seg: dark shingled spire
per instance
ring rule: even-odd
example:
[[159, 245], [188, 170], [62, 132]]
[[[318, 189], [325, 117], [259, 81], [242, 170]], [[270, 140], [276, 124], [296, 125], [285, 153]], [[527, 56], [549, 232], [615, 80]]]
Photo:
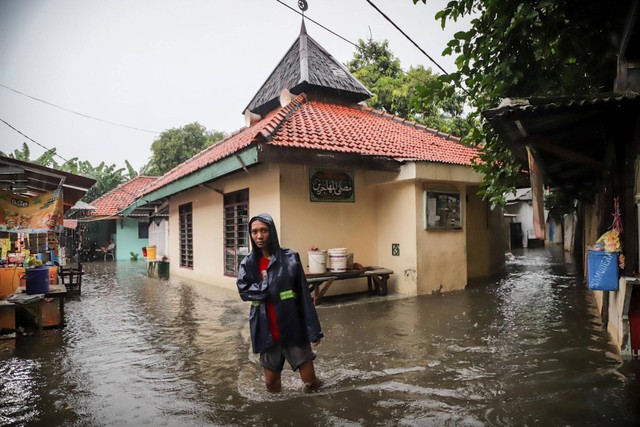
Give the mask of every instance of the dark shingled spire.
[[355, 102], [361, 101], [369, 98], [373, 95], [349, 72], [347, 68], [336, 60], [312, 38], [307, 34], [305, 25], [303, 20], [299, 36], [287, 52], [263, 85], [254, 96], [247, 107], [250, 111], [262, 115], [278, 106], [279, 102], [278, 98], [283, 89], [287, 89], [294, 94], [316, 90], [324, 90]]

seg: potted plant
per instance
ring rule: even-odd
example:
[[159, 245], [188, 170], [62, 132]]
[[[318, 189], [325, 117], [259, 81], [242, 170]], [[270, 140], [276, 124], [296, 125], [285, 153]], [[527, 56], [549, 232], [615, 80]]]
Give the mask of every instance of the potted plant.
[[131, 251], [133, 252], [130, 252], [131, 260], [133, 261], [137, 261], [139, 256], [139, 254], [135, 252]]

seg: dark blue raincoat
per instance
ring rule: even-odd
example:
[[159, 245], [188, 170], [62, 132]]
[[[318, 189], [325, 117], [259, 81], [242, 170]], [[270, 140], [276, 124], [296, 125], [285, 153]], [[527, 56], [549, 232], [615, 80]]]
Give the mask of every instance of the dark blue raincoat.
[[249, 231], [254, 220], [259, 220], [269, 226], [269, 241], [271, 257], [267, 271], [267, 277], [263, 281], [259, 269], [259, 262], [262, 252], [251, 238], [251, 251], [240, 264], [237, 282], [239, 293], [243, 300], [252, 302], [250, 313], [250, 328], [253, 353], [261, 353], [275, 344], [269, 330], [267, 312], [265, 301], [270, 300], [274, 305], [280, 336], [280, 343], [285, 347], [291, 345], [304, 345], [310, 342], [319, 340], [323, 335], [315, 307], [312, 300], [300, 258], [298, 253], [289, 249], [281, 248], [273, 219], [267, 214], [263, 213], [251, 218], [249, 225]]

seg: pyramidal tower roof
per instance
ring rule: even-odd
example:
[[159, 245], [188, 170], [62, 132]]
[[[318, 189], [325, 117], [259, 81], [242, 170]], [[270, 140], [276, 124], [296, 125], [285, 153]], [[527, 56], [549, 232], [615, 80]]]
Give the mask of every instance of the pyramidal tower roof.
[[299, 36], [247, 106], [248, 111], [260, 114], [266, 113], [279, 105], [278, 98], [283, 89], [287, 89], [294, 94], [319, 90], [327, 91], [357, 102], [370, 98], [373, 94], [366, 88], [349, 72], [347, 68], [334, 58], [312, 38], [307, 34], [305, 25], [303, 20]]

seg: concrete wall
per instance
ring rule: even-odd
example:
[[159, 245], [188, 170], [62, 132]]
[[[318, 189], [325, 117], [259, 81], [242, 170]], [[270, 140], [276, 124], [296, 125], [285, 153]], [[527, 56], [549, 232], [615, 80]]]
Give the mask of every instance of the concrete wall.
[[504, 221], [503, 210], [499, 208], [491, 210], [488, 204], [478, 194], [479, 187], [473, 187], [467, 188], [467, 197], [465, 221], [465, 227], [467, 239], [467, 273], [469, 279], [486, 277], [495, 273], [504, 266], [505, 254], [509, 245], [509, 226]]
[[[552, 218], [547, 215], [547, 211], [545, 209], [545, 215], [547, 219], [545, 225], [545, 243], [551, 245], [562, 244], [564, 239], [563, 234], [562, 223], [559, 221]], [[553, 228], [553, 236], [551, 236], [551, 231]]]
[[[354, 170], [355, 202], [311, 202], [309, 192], [309, 167], [305, 165], [265, 164], [218, 180], [208, 185], [185, 191], [170, 198], [169, 244], [171, 275], [213, 284], [229, 289], [235, 289], [235, 277], [224, 277], [223, 230], [223, 195], [243, 189], [249, 189], [249, 217], [264, 211], [270, 213], [276, 222], [281, 244], [300, 253], [301, 260], [308, 271], [308, 250], [312, 245], [322, 249], [345, 247], [354, 254], [354, 262], [367, 266], [381, 266], [395, 271], [389, 281], [389, 292], [407, 294], [427, 294], [437, 290], [450, 291], [466, 287], [468, 276], [486, 276], [504, 264], [505, 238], [501, 212], [490, 212], [476, 195], [477, 185], [473, 184], [473, 195], [467, 192], [468, 181], [480, 181], [468, 168], [435, 166], [432, 170], [405, 164], [400, 173]], [[463, 228], [450, 230], [425, 230], [425, 189], [460, 192]], [[194, 251], [194, 269], [179, 267], [179, 205], [193, 203]], [[367, 290], [366, 279], [355, 279], [335, 283], [327, 295]], [[431, 182], [431, 178], [449, 178], [449, 182]], [[467, 244], [472, 246], [474, 257], [467, 257]], [[399, 245], [399, 254], [391, 253], [394, 244]]]
[[[379, 265], [395, 271], [390, 280], [389, 292], [413, 295], [417, 293], [418, 285], [418, 248], [417, 237], [422, 230], [422, 220], [420, 216], [422, 211], [421, 200], [421, 192], [413, 181], [403, 181], [387, 185], [382, 185], [377, 188], [376, 208], [380, 219], [377, 231], [378, 239], [378, 250]], [[392, 244], [399, 244], [399, 256], [392, 255]]]
[[[224, 265], [223, 240], [223, 195], [207, 187], [199, 187], [173, 196], [170, 200], [169, 244], [171, 256], [170, 274], [233, 289], [235, 285], [235, 277], [223, 277]], [[237, 176], [242, 178], [227, 178], [216, 182], [213, 187], [222, 192], [228, 193], [249, 188], [249, 216], [262, 212], [267, 212], [273, 215], [277, 227], [280, 228], [279, 202], [279, 182], [278, 167], [252, 168], [248, 174], [243, 172]], [[194, 262], [193, 269], [180, 267], [179, 252], [179, 222], [178, 211], [180, 204], [193, 203], [193, 240]]]
[[[466, 227], [459, 229], [425, 229], [423, 219], [418, 224], [417, 238], [418, 252], [418, 294], [429, 294], [435, 291], [449, 291], [462, 289], [466, 286], [467, 282]], [[416, 188], [416, 199], [421, 200], [419, 209], [421, 218], [425, 215], [425, 210], [424, 190], [455, 191], [459, 192], [462, 206], [463, 224], [466, 207], [466, 191], [463, 185], [459, 184], [433, 183], [425, 183], [423, 188]]]
[[115, 258], [118, 260], [131, 260], [131, 252], [137, 253], [140, 260], [142, 260], [142, 247], [148, 245], [148, 238], [138, 238], [138, 224], [141, 222], [147, 225], [148, 221], [146, 219], [126, 218], [116, 220], [116, 239], [114, 239], [116, 246]]
[[574, 253], [575, 232], [576, 218], [576, 213], [566, 214], [563, 218], [564, 224], [563, 247], [566, 252]]
[[[608, 298], [609, 307], [607, 313], [608, 321], [606, 326], [612, 341], [619, 350], [622, 346], [627, 338], [623, 316], [624, 303], [626, 295], [627, 284], [625, 277], [620, 277], [619, 282], [619, 290], [606, 292], [600, 291], [592, 291], [590, 292], [596, 302], [599, 313], [602, 314], [605, 298]], [[599, 237], [597, 233], [598, 215], [599, 210], [597, 204], [585, 205], [585, 224], [584, 228], [585, 236], [585, 281], [588, 281], [588, 264], [587, 260], [589, 247], [593, 245]]]
[[[379, 264], [378, 247], [378, 218], [375, 187], [366, 184], [363, 170], [352, 170], [354, 176], [355, 202], [311, 202], [309, 191], [309, 168], [304, 165], [280, 165], [280, 216], [283, 224], [279, 229], [281, 244], [298, 252], [305, 268], [308, 272], [308, 249], [313, 246], [326, 250], [333, 248], [346, 248], [354, 257], [354, 262], [366, 266], [375, 266]], [[367, 290], [365, 279], [335, 282], [327, 295]]]
[[521, 201], [506, 206], [505, 211], [510, 214], [516, 215], [516, 218], [511, 221], [521, 223], [522, 233], [522, 248], [528, 248], [528, 238], [535, 238], [535, 234], [533, 226], [533, 209], [530, 201]]

